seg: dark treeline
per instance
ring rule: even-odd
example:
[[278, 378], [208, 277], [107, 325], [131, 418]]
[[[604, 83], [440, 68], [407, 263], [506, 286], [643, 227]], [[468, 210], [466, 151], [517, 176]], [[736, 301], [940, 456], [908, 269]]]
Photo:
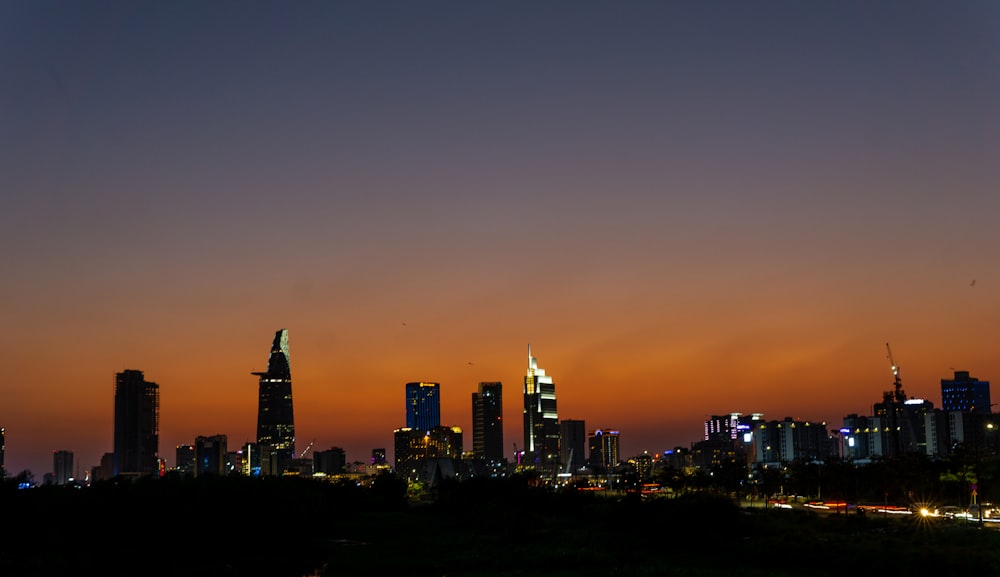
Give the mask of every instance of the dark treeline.
[[82, 488], [48, 486], [19, 491], [9, 482], [0, 491], [6, 537], [0, 543], [0, 575], [41, 577], [77, 575], [132, 576], [283, 576], [381, 574], [414, 576], [589, 575], [669, 576], [673, 575], [779, 577], [807, 574], [822, 577], [860, 571], [1000, 575], [1000, 531], [956, 520], [743, 508], [726, 492], [692, 490], [671, 498], [647, 498], [633, 492], [594, 492], [546, 487], [530, 476], [441, 481], [424, 499], [407, 501], [407, 483], [386, 474], [364, 487], [352, 482], [326, 482], [306, 478], [174, 477], [106, 481]]

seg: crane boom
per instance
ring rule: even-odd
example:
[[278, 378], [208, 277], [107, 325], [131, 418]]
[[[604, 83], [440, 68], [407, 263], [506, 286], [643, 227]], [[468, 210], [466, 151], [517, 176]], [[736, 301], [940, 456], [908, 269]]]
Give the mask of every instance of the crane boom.
[[891, 349], [887, 341], [886, 346], [888, 355], [887, 355], [890, 361], [891, 367], [894, 377], [894, 389], [895, 387], [894, 395], [895, 399], [900, 402], [905, 401], [905, 395], [902, 390], [902, 386], [899, 367], [895, 362], [892, 356]]

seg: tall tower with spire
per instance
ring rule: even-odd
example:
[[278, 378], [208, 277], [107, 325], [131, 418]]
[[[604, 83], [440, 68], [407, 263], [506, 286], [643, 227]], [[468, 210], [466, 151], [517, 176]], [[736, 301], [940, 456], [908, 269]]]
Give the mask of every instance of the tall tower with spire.
[[524, 447], [525, 453], [522, 465], [533, 466], [544, 473], [558, 466], [559, 456], [559, 430], [555, 389], [552, 377], [546, 375], [544, 370], [538, 367], [536, 358], [532, 356], [530, 343], [528, 349], [528, 367], [524, 382]]
[[292, 395], [292, 383], [290, 371], [288, 335], [287, 329], [281, 329], [275, 333], [268, 362], [267, 371], [251, 373], [259, 378], [259, 397], [257, 423], [257, 449], [260, 453], [260, 475], [280, 475], [288, 469], [295, 454], [295, 440]]

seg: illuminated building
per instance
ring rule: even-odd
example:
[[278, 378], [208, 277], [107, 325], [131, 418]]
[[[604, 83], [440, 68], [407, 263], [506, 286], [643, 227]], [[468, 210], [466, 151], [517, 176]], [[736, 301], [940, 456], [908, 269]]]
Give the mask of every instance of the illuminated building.
[[228, 448], [226, 435], [198, 436], [195, 441], [195, 455], [196, 461], [195, 476], [212, 475], [228, 475], [226, 459]]
[[70, 483], [74, 479], [73, 470], [73, 464], [74, 456], [73, 452], [65, 450], [60, 450], [53, 453], [53, 483], [57, 485], [65, 485]]
[[463, 433], [461, 428], [456, 426], [441, 426], [425, 431], [417, 429], [403, 428], [394, 430], [394, 444], [395, 468], [405, 477], [407, 469], [413, 467], [422, 460], [431, 459], [460, 459], [463, 451]]
[[546, 375], [543, 369], [538, 368], [536, 358], [531, 355], [531, 348], [529, 344], [528, 349], [529, 364], [524, 382], [524, 410], [523, 421], [525, 457], [521, 464], [545, 470], [558, 466], [559, 452], [559, 432], [555, 388], [552, 377]]
[[113, 476], [128, 475], [128, 476], [157, 474], [159, 466], [158, 448], [159, 400], [159, 386], [155, 383], [146, 381], [142, 371], [134, 370], [126, 370], [116, 374], [114, 398], [114, 421]]
[[478, 392], [472, 393], [473, 454], [477, 460], [500, 461], [504, 458], [503, 451], [502, 385], [500, 382], [480, 382], [478, 386]]
[[564, 472], [573, 473], [586, 466], [587, 456], [585, 452], [587, 445], [587, 437], [584, 420], [563, 419], [559, 424], [560, 436], [560, 458], [564, 468]]
[[195, 453], [195, 449], [194, 445], [184, 444], [176, 446], [175, 457], [176, 465], [175, 469], [180, 473], [184, 475], [194, 475], [196, 459]]
[[427, 382], [411, 382], [405, 384], [406, 402], [406, 427], [411, 429], [427, 431], [440, 426], [440, 388], [439, 383]]
[[0, 427], [0, 477], [4, 476], [3, 475], [4, 459], [5, 449], [5, 428]]
[[290, 370], [288, 333], [287, 329], [281, 329], [275, 333], [268, 362], [267, 372], [253, 372], [259, 379], [259, 393], [257, 421], [257, 448], [260, 452], [259, 459], [259, 475], [279, 475], [288, 470], [295, 456], [295, 438], [293, 414], [292, 385]]
[[619, 442], [620, 434], [618, 430], [601, 429], [597, 429], [589, 436], [590, 463], [593, 468], [598, 471], [611, 472], [618, 464], [620, 460], [619, 448], [620, 446]]
[[384, 466], [387, 464], [386, 449], [384, 448], [376, 448], [372, 449], [371, 464], [377, 466]]
[[953, 380], [941, 379], [941, 388], [942, 410], [948, 412], [958, 411], [984, 414], [991, 414], [990, 385], [989, 381], [980, 381], [975, 377], [970, 377], [969, 371], [955, 371]]
[[[823, 461], [831, 454], [830, 443], [825, 423], [819, 422], [795, 421], [789, 416], [782, 421], [758, 421], [753, 435], [755, 462], [767, 465], [777, 465], [799, 461]], [[878, 419], [873, 417], [868, 420], [870, 426], [879, 427]]]

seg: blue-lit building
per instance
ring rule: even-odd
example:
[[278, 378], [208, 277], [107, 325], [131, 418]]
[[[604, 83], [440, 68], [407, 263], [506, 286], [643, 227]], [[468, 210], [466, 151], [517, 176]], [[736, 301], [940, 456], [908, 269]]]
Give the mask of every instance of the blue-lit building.
[[425, 432], [441, 426], [440, 411], [440, 384], [433, 382], [411, 382], [405, 384], [406, 400], [406, 428]]
[[981, 381], [974, 377], [970, 377], [969, 371], [955, 371], [953, 379], [941, 379], [942, 410], [948, 412], [958, 411], [982, 414], [991, 414], [990, 385], [989, 381]]

